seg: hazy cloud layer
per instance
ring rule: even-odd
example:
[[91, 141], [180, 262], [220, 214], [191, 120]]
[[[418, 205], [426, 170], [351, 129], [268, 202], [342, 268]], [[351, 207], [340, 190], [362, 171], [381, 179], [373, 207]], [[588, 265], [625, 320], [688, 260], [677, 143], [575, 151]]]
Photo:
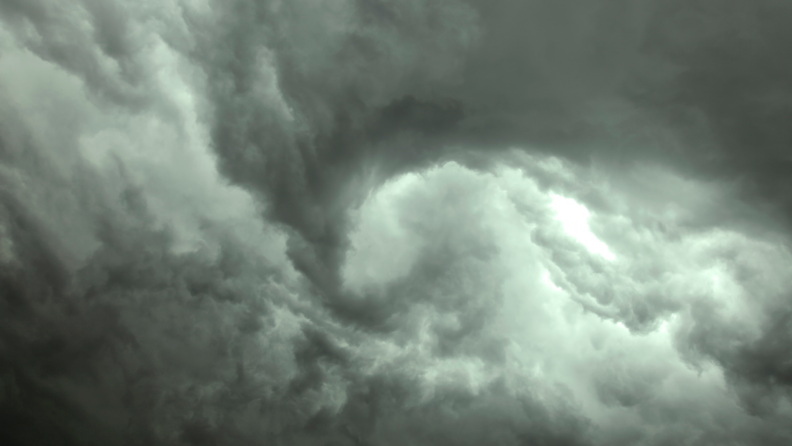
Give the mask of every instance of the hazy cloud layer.
[[15, 445], [678, 445], [780, 445], [792, 442], [792, 277], [789, 125], [792, 97], [790, 7], [781, 1], [746, 2], [381, 0], [205, 1], [0, 0], [0, 443]]

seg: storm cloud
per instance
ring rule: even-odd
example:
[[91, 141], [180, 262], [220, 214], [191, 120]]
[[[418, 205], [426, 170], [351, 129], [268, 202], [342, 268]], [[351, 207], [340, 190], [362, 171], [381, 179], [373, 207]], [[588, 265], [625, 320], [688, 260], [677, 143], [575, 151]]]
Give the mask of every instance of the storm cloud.
[[783, 445], [792, 442], [792, 157], [792, 61], [792, 8], [785, 1], [380, 0], [0, 0], [0, 443], [12, 445], [213, 445]]

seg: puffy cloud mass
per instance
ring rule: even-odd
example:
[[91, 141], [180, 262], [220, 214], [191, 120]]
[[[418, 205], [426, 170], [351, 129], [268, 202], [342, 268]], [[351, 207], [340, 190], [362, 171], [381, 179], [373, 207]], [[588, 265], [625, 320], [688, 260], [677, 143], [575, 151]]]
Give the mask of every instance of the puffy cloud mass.
[[792, 94], [790, 7], [783, 1], [459, 0], [160, 0], [0, 0], [0, 443], [11, 445], [576, 445], [784, 445], [792, 443], [792, 165], [790, 161]]

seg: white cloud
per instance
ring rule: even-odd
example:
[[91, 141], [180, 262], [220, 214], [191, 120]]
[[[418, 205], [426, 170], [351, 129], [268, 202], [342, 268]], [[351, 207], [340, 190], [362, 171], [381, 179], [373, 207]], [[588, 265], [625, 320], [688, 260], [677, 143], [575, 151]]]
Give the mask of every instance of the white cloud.
[[377, 192], [366, 200], [353, 218], [357, 221], [357, 227], [351, 235], [351, 248], [342, 272], [346, 285], [349, 289], [359, 293], [373, 286], [386, 285], [394, 280], [405, 276], [413, 265], [423, 242], [407, 234], [393, 205], [420, 182], [420, 178], [414, 174], [408, 174], [384, 184]]
[[[26, 125], [36, 129], [35, 144], [42, 149], [61, 180], [68, 183], [78, 176], [86, 163], [103, 177], [103, 189], [97, 192], [112, 201], [125, 187], [125, 181], [130, 181], [143, 192], [148, 208], [159, 224], [170, 229], [176, 238], [174, 248], [178, 252], [190, 252], [200, 249], [218, 250], [215, 241], [204, 232], [207, 223], [252, 245], [254, 249], [277, 263], [286, 265], [284, 236], [261, 222], [262, 206], [250, 193], [228, 182], [218, 171], [216, 158], [210, 146], [207, 124], [201, 116], [204, 107], [199, 74], [178, 54], [157, 36], [148, 36], [152, 44], [139, 56], [158, 68], [152, 88], [156, 89], [160, 106], [138, 112], [110, 108], [93, 98], [79, 78], [19, 47], [9, 50], [0, 63], [0, 79], [11, 104], [19, 111]], [[73, 228], [72, 238], [82, 242], [71, 248], [84, 258], [93, 246], [85, 232], [90, 227], [81, 215], [61, 216], [43, 219]], [[41, 201], [37, 207], [44, 214], [50, 213], [51, 205]], [[46, 184], [28, 181], [30, 193]], [[273, 107], [282, 107], [282, 98], [272, 97]], [[32, 205], [43, 198], [31, 198], [27, 201]], [[62, 188], [61, 193], [68, 194], [72, 192]]]
[[[472, 255], [463, 249], [489, 240], [498, 248], [483, 268], [491, 268], [497, 281], [477, 284], [496, 287], [495, 294], [481, 294], [482, 305], [495, 308], [476, 338], [507, 340], [506, 364], [484, 364], [476, 353], [456, 353], [457, 370], [479, 370], [478, 375], [489, 380], [508, 375], [514, 388], [567, 387], [588, 418], [597, 423], [604, 442], [615, 441], [632, 430], [660, 438], [665, 421], [653, 418], [653, 412], [671, 410], [687, 413], [690, 398], [700, 398], [698, 409], [712, 412], [720, 424], [732, 419], [748, 423], [738, 401], [729, 390], [720, 369], [712, 363], [699, 363], [701, 370], [692, 369], [676, 347], [692, 323], [687, 309], [696, 304], [708, 305], [731, 325], [721, 327], [743, 339], [761, 323], [762, 306], [745, 298], [745, 281], [723, 266], [721, 253], [739, 246], [757, 263], [785, 254], [768, 250], [763, 243], [729, 232], [690, 233], [681, 239], [652, 231], [652, 219], [669, 218], [662, 208], [653, 214], [644, 213], [639, 221], [629, 213], [619, 215], [595, 214], [575, 200], [543, 187], [519, 170], [503, 167], [492, 173], [473, 172], [451, 162], [421, 173], [398, 178], [374, 193], [358, 211], [358, 225], [345, 268], [348, 286], [365, 275], [369, 287], [381, 280], [385, 288], [398, 276], [402, 281], [429, 280], [417, 288], [431, 294], [432, 277], [421, 276], [421, 258], [431, 254], [439, 244], [453, 242], [458, 256]], [[419, 365], [430, 387], [449, 359], [438, 358], [425, 347], [398, 355], [399, 360]], [[618, 260], [587, 226], [591, 218], [599, 224], [617, 223], [622, 239]], [[432, 328], [442, 326], [445, 315], [421, 312], [422, 327], [408, 343], [432, 346]], [[364, 232], [377, 241], [361, 249]], [[587, 311], [587, 299], [603, 310], [599, 313]], [[703, 194], [692, 181], [687, 186], [693, 193]], [[700, 422], [676, 418], [680, 426]], [[443, 293], [463, 293], [463, 288], [452, 287]], [[606, 183], [592, 186], [613, 193]], [[686, 394], [674, 391], [674, 386], [685, 386]], [[611, 197], [616, 203], [627, 198], [616, 195]], [[457, 311], [478, 311], [475, 305]], [[372, 275], [371, 267], [386, 272]]]
[[550, 194], [551, 201], [551, 205], [556, 214], [556, 218], [561, 222], [565, 231], [576, 240], [585, 246], [590, 252], [598, 254], [608, 260], [614, 260], [615, 257], [606, 244], [597, 238], [591, 231], [588, 225], [588, 221], [590, 213], [586, 207], [572, 199], [555, 194]]
[[[359, 444], [521, 444], [554, 429], [585, 434], [593, 444], [719, 444], [778, 428], [792, 409], [780, 388], [788, 385], [788, 292], [792, 287], [792, 255], [783, 245], [733, 222], [752, 219], [752, 208], [734, 199], [734, 185], [686, 178], [673, 170], [639, 161], [663, 150], [583, 149], [568, 146], [570, 156], [592, 154], [593, 168], [546, 156], [500, 152], [505, 141], [586, 139], [585, 114], [603, 118], [587, 122], [625, 144], [681, 145], [650, 113], [627, 101], [606, 98], [629, 71], [625, 57], [640, 39], [594, 38], [604, 21], [568, 39], [584, 15], [536, 6], [478, 7], [458, 1], [143, 1], [82, 0], [66, 8], [47, 0], [0, 2], [5, 26], [0, 31], [0, 277], [2, 281], [3, 363], [20, 350], [19, 369], [67, 396], [71, 387], [117, 411], [120, 431], [166, 432], [174, 438], [191, 418], [206, 418], [222, 444], [243, 430], [252, 441], [347, 443], [324, 435], [363, 430]], [[416, 165], [456, 153], [444, 143], [482, 144], [473, 159], [509, 159], [497, 168], [474, 170], [452, 162], [410, 172]], [[527, 51], [514, 36], [525, 29], [564, 51]], [[348, 205], [393, 171], [405, 172], [375, 189], [359, 208], [340, 218]], [[606, 59], [575, 56], [607, 43], [619, 42]], [[348, 248], [337, 288], [338, 250]], [[524, 27], [523, 12], [539, 18], [538, 26]], [[776, 416], [748, 417], [749, 405]], [[620, 15], [607, 7], [597, 13], [609, 19]], [[540, 73], [526, 83], [525, 71]]]

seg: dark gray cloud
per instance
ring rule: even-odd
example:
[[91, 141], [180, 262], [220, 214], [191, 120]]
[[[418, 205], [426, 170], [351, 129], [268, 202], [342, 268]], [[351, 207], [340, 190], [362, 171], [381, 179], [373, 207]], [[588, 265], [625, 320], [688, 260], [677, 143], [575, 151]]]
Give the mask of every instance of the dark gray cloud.
[[[790, 441], [790, 332], [789, 173], [790, 49], [789, 6], [780, 1], [755, 2], [366, 0], [332, 1], [94, 1], [0, 0], [0, 438], [5, 444], [322, 445], [459, 444], [551, 445], [786, 444]], [[570, 223], [558, 212], [558, 195], [584, 204], [589, 216]], [[603, 256], [591, 239], [611, 250]]]

